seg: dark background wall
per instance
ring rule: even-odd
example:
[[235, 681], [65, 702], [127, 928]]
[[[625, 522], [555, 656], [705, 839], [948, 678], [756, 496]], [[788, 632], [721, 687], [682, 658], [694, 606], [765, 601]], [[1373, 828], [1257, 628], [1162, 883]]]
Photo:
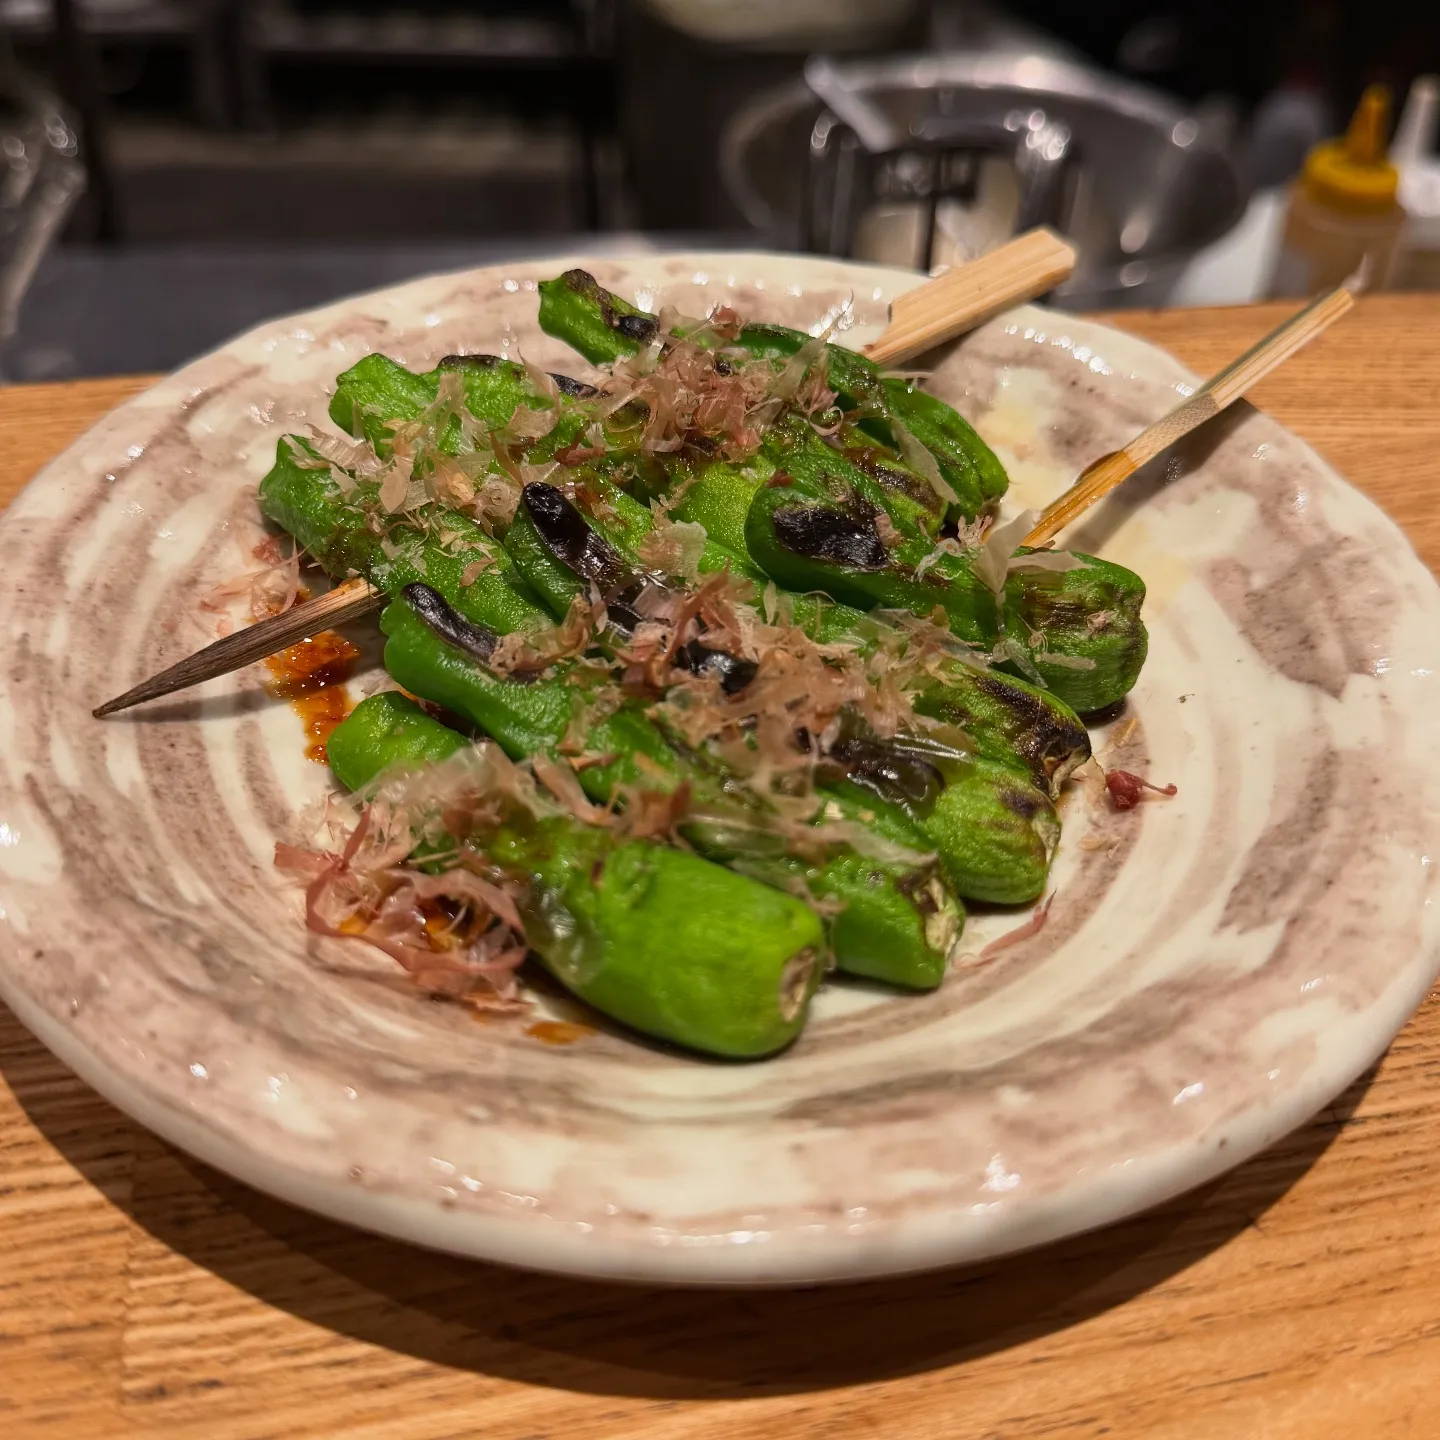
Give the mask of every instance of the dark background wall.
[[[90, 183], [59, 244], [45, 255], [19, 315], [19, 334], [0, 338], [0, 375], [33, 378], [168, 366], [258, 319], [427, 270], [484, 263], [519, 253], [642, 243], [743, 244], [747, 233], [716, 169], [719, 134], [739, 104], [798, 74], [810, 49], [857, 54], [975, 47], [1012, 22], [1090, 62], [1197, 104], [1215, 102], [1235, 121], [1236, 155], [1244, 156], [1248, 124], [1289, 87], [1308, 87], [1327, 125], [1339, 125], [1365, 82], [1387, 80], [1401, 96], [1416, 73], [1440, 70], [1440, 7], [1378, 0], [1215, 0], [1203, 7], [1142, 0], [1016, 0], [998, 12], [964, 0], [917, 0], [892, 26], [858, 39], [816, 31], [788, 45], [714, 44], [662, 23], [643, 0], [0, 0], [0, 129], [20, 123], [33, 85], [60, 93], [82, 129]], [[0, 158], [0, 280], [12, 260]], [[1296, 140], [1262, 179], [1273, 182], [1304, 153]]]

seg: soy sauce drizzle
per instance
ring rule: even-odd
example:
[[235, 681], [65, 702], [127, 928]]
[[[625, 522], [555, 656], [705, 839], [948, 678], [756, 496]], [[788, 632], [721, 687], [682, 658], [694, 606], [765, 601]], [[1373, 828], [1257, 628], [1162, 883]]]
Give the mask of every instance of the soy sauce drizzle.
[[272, 677], [265, 687], [274, 697], [288, 700], [304, 724], [307, 740], [306, 757], [316, 763], [327, 763], [326, 745], [331, 733], [354, 707], [344, 684], [352, 675], [361, 651], [335, 631], [323, 631], [267, 658], [264, 662]]

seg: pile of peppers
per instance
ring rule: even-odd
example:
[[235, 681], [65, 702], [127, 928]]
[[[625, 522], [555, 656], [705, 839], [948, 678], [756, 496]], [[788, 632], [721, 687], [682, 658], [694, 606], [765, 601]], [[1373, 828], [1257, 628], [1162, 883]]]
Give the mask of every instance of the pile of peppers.
[[[1054, 804], [1063, 783], [1091, 754], [1082, 715], [1112, 706], [1132, 688], [1145, 658], [1144, 585], [1131, 571], [1091, 556], [1043, 566], [1014, 553], [998, 586], [962, 540], [995, 511], [1008, 483], [1001, 462], [961, 416], [910, 380], [887, 376], [859, 354], [780, 326], [737, 324], [716, 341], [730, 361], [816, 369], [835, 398], [824, 420], [779, 403], [744, 457], [728, 460], [703, 438], [657, 455], [634, 443], [646, 416], [606, 415], [592, 386], [491, 356], [453, 356], [423, 375], [373, 354], [339, 377], [330, 418], [379, 458], [458, 381], [475, 424], [504, 436], [516, 416], [551, 406], [555, 417], [542, 438], [510, 444], [508, 469], [556, 467], [521, 487], [513, 515], [483, 524], [467, 504], [444, 505], [443, 521], [397, 536], [376, 521], [376, 482], [322, 454], [313, 438], [285, 436], [259, 492], [262, 510], [335, 580], [360, 574], [386, 593], [384, 665], [399, 688], [364, 699], [331, 736], [327, 754], [338, 781], [363, 797], [396, 771], [441, 764], [478, 741], [496, 745], [515, 761], [564, 760], [568, 737], [585, 728], [587, 762], [572, 774], [596, 808], [640, 787], [683, 798], [670, 838], [635, 839], [575, 811], [497, 813], [480, 834], [457, 836], [520, 895], [525, 943], [556, 980], [601, 1012], [644, 1035], [703, 1054], [736, 1059], [773, 1055], [801, 1032], [814, 990], [828, 969], [915, 991], [939, 985], [965, 922], [964, 901], [1021, 905], [1041, 895], [1061, 829]], [[605, 601], [605, 633], [593, 638], [601, 662], [642, 625], [641, 596], [676, 583], [645, 564], [647, 539], [663, 519], [700, 536], [697, 577], [726, 572], [786, 601], [788, 615], [815, 643], [873, 651], [910, 615], [949, 629], [956, 656], [929, 671], [909, 699], [925, 726], [882, 737], [859, 722], [842, 724], [814, 771], [816, 814], [875, 843], [779, 844], [762, 796], [749, 792], [720, 758], [677, 738], [647, 695], [623, 686], [594, 656], [565, 658], [522, 674], [493, 662], [506, 637], [544, 637], [586, 597]], [[687, 339], [574, 270], [539, 286], [541, 326], [601, 368]], [[672, 663], [742, 700], [758, 662], [705, 643], [703, 634], [678, 647]], [[437, 443], [454, 454], [464, 427], [452, 416]], [[410, 858], [415, 867], [435, 864], [433, 835]]]

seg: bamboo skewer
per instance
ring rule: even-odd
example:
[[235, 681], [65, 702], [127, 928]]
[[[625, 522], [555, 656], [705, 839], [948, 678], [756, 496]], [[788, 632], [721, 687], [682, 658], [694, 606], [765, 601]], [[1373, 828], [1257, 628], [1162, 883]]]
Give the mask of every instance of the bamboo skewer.
[[879, 339], [864, 348], [864, 353], [879, 366], [894, 366], [958, 336], [1011, 306], [1045, 293], [1066, 278], [1076, 265], [1076, 250], [1048, 229], [1038, 228], [1029, 231], [971, 262], [960, 265], [897, 298], [891, 305], [891, 322]]
[[1354, 293], [1343, 285], [1318, 297], [1209, 379], [1204, 385], [1120, 450], [1100, 458], [1082, 471], [1070, 488], [1048, 506], [1023, 542], [1027, 547], [1044, 545], [1094, 504], [1185, 435], [1220, 413], [1249, 389], [1345, 314], [1354, 303]]
[[315, 632], [358, 618], [383, 605], [385, 596], [362, 579], [353, 579], [318, 597], [224, 637], [95, 709], [92, 713], [98, 719], [147, 701], [160, 698], [238, 669], [277, 652]]
[[[1048, 231], [1034, 229], [976, 261], [949, 271], [899, 298], [892, 306], [891, 325], [866, 352], [880, 365], [910, 357], [954, 337], [1004, 309], [1047, 290], [1071, 273], [1076, 252]], [[214, 643], [94, 710], [96, 719], [188, 688], [261, 659], [308, 635], [369, 613], [383, 604], [384, 596], [359, 578]]]

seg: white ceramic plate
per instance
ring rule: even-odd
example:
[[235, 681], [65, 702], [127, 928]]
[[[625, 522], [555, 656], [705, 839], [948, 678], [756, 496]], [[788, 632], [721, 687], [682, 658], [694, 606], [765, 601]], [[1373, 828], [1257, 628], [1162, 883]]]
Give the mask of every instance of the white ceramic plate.
[[[1376, 1058], [1437, 973], [1435, 729], [1440, 593], [1397, 529], [1292, 435], [1243, 406], [1090, 517], [1073, 543], [1132, 566], [1148, 580], [1151, 655], [1128, 712], [1138, 723], [1109, 761], [1179, 786], [1178, 797], [1119, 814], [1072, 795], [1046, 929], [923, 999], [829, 986], [802, 1041], [779, 1059], [747, 1066], [705, 1064], [600, 1034], [562, 1050], [421, 998], [366, 947], [314, 940], [271, 866], [272, 846], [328, 781], [304, 756], [298, 719], [247, 674], [104, 724], [88, 709], [209, 638], [197, 598], [239, 568], [257, 532], [251, 497], [283, 431], [323, 415], [335, 374], [374, 348], [422, 369], [450, 351], [509, 350], [558, 368], [577, 362], [537, 332], [535, 283], [558, 262], [429, 279], [260, 328], [119, 408], [46, 470], [0, 521], [5, 601], [0, 657], [0, 992], [27, 1024], [99, 1091], [162, 1135], [262, 1189], [357, 1224], [445, 1249], [577, 1274], [728, 1283], [805, 1281], [896, 1272], [994, 1255], [1109, 1221], [1205, 1180], [1302, 1122]], [[1011, 468], [1011, 506], [1044, 503], [1082, 466], [1170, 407], [1193, 379], [1165, 354], [1110, 329], [1028, 307], [991, 324], [948, 354], [933, 387], [972, 417]], [[596, 263], [601, 280], [652, 308], [669, 299], [691, 314], [726, 299], [748, 314], [813, 324], [853, 294], [858, 343], [914, 276], [792, 256], [688, 255]], [[1017, 922], [994, 914], [971, 922], [971, 952]]]

